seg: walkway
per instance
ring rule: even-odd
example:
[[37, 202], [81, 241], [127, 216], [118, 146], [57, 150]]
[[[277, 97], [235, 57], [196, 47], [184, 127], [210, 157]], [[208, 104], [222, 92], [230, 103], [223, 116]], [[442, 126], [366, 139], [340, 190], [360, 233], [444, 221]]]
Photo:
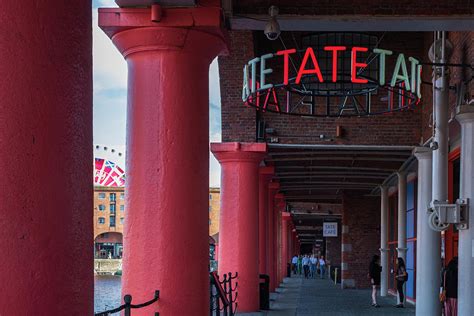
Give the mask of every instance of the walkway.
[[329, 316], [378, 315], [415, 315], [415, 307], [409, 303], [405, 309], [398, 309], [393, 307], [396, 303], [396, 299], [391, 296], [384, 298], [378, 298], [378, 303], [382, 306], [376, 309], [370, 306], [371, 301], [369, 290], [342, 290], [339, 285], [335, 285], [332, 281], [328, 280], [312, 279], [305, 279], [297, 277], [285, 278], [285, 282], [283, 287], [279, 288], [274, 301], [271, 302], [271, 310], [265, 314], [271, 316], [315, 316], [313, 315]]

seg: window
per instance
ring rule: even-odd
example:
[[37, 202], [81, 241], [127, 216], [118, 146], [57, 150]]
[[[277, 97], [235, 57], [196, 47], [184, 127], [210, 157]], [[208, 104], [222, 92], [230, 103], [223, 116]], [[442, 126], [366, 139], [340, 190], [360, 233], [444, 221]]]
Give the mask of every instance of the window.
[[125, 195], [123, 194], [125, 193], [120, 193], [120, 200], [124, 200]]
[[105, 199], [105, 193], [99, 193], [98, 196], [99, 199]]
[[98, 207], [99, 211], [104, 211], [105, 209], [105, 205], [101, 204], [99, 204]]
[[116, 201], [116, 193], [110, 193], [110, 201]]
[[101, 224], [105, 224], [105, 218], [103, 217], [99, 217], [98, 219], [98, 223]]
[[120, 219], [120, 222], [123, 226], [124, 222], [124, 218], [122, 216]]
[[110, 204], [110, 212], [114, 214], [116, 210], [116, 205], [114, 204]]
[[212, 200], [212, 194], [209, 194], [209, 200]]
[[123, 213], [125, 205], [120, 205], [120, 211], [122, 211]]
[[117, 226], [116, 225], [116, 217], [114, 216], [110, 216], [110, 225], [108, 226], [113, 227]]
[[209, 225], [211, 225], [212, 221], [211, 223], [211, 219], [209, 219]]
[[212, 207], [210, 205], [209, 207], [209, 212], [213, 211], [212, 210]]

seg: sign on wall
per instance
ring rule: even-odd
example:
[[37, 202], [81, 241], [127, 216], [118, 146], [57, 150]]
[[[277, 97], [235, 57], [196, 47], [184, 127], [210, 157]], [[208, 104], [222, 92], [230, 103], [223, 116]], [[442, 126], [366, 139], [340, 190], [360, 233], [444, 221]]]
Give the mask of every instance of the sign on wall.
[[242, 99], [245, 105], [254, 107], [258, 110], [291, 115], [329, 117], [354, 116], [371, 116], [412, 109], [420, 102], [422, 81], [421, 76], [422, 66], [419, 60], [411, 56], [385, 49], [356, 46], [327, 45], [322, 47], [308, 47], [302, 50], [288, 49], [263, 55], [252, 59], [243, 67]]
[[336, 222], [326, 222], [324, 223], [323, 224], [323, 237], [337, 237], [338, 235], [338, 223]]

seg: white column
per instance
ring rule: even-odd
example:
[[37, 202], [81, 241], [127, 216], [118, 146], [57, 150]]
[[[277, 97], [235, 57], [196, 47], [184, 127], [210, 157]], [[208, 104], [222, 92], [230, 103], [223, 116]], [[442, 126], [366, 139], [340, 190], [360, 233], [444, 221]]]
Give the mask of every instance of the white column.
[[432, 196], [432, 150], [425, 147], [417, 147], [413, 152], [414, 156], [418, 159], [418, 178], [417, 201], [417, 239], [416, 286], [416, 315], [420, 316], [431, 315], [440, 315], [441, 311], [439, 301], [440, 271], [440, 233], [429, 228], [428, 221], [428, 209]]
[[407, 201], [406, 203], [407, 187], [407, 177], [406, 172], [398, 172], [398, 247], [397, 249], [398, 253], [398, 257], [401, 257], [406, 263], [406, 253], [407, 249], [406, 234], [406, 207]]
[[470, 209], [468, 229], [459, 231], [459, 243], [458, 290], [458, 305], [459, 315], [474, 315], [474, 220], [474, 207], [472, 206], [474, 202], [474, 106], [463, 106], [458, 109], [456, 118], [461, 125], [461, 179], [460, 198], [469, 199]]
[[387, 296], [388, 292], [388, 278], [389, 274], [388, 271], [389, 267], [388, 262], [388, 217], [389, 213], [388, 208], [388, 190], [387, 186], [380, 186], [381, 194], [381, 244], [380, 248], [381, 256], [381, 264], [382, 268], [381, 277], [381, 285], [380, 296]]

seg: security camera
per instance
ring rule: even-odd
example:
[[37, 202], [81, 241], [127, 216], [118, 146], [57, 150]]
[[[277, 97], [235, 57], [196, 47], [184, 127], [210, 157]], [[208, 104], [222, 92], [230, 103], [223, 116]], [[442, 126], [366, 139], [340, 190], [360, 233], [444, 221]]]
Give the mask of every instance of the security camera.
[[278, 7], [274, 6], [270, 6], [269, 11], [270, 19], [265, 27], [264, 32], [264, 33], [267, 37], [270, 40], [274, 40], [278, 39], [279, 35], [281, 34], [280, 27], [280, 26], [276, 18], [279, 12]]

